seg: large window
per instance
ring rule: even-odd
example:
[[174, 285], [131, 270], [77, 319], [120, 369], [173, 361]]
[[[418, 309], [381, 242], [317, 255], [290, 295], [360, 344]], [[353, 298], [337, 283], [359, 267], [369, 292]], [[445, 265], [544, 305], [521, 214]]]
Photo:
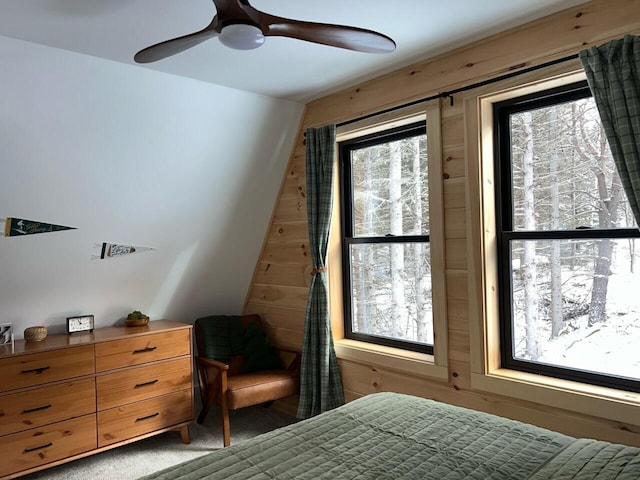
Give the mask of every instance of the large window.
[[427, 146], [425, 121], [376, 134], [341, 142], [339, 146], [341, 179], [343, 284], [345, 331], [346, 338], [433, 354], [433, 334], [429, 229], [429, 196], [427, 176]]
[[631, 391], [640, 392], [640, 297], [639, 232], [614, 165], [594, 101], [585, 82], [564, 86], [494, 104], [496, 163], [496, 207], [502, 367]]

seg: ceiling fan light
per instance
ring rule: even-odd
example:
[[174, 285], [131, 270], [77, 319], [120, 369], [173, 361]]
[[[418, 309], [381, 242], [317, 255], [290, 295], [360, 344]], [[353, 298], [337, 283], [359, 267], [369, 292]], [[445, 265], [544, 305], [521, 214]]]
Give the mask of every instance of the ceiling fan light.
[[244, 24], [231, 24], [224, 27], [219, 34], [219, 41], [228, 47], [239, 50], [251, 50], [259, 47], [264, 43], [265, 38], [262, 32], [259, 28], [252, 25]]

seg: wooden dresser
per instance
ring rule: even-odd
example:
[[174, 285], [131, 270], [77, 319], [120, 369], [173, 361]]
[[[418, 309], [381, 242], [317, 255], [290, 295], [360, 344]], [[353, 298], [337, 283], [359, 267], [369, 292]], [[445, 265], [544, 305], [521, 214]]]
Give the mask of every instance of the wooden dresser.
[[0, 480], [10, 479], [119, 446], [170, 430], [180, 430], [182, 441], [189, 444], [188, 425], [194, 421], [193, 387], [192, 325], [167, 320], [156, 320], [143, 327], [113, 327], [96, 329], [91, 333], [48, 336], [44, 341], [32, 343], [16, 340], [13, 352], [10, 345], [0, 345], [0, 451], [4, 455], [0, 466]]

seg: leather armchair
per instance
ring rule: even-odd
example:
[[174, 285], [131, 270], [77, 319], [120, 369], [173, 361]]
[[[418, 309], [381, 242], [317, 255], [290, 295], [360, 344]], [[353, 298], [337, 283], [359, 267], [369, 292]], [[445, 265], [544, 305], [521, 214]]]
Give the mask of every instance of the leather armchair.
[[229, 411], [249, 406], [264, 404], [299, 393], [300, 357], [298, 352], [290, 350], [272, 348], [267, 342], [263, 331], [260, 315], [215, 315], [197, 319], [194, 325], [197, 351], [196, 364], [202, 402], [202, 409], [197, 419], [197, 423], [203, 423], [212, 405], [219, 404], [221, 409], [224, 447], [230, 445]]

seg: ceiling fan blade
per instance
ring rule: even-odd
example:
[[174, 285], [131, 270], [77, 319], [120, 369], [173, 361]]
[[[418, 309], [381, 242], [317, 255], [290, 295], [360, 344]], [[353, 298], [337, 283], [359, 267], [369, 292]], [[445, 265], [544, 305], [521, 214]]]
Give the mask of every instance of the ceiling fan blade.
[[135, 54], [134, 59], [136, 63], [148, 63], [160, 60], [184, 51], [218, 35], [218, 18], [216, 14], [210, 25], [200, 31], [196, 32], [172, 39], [153, 45], [142, 50]]
[[356, 27], [293, 20], [261, 13], [261, 25], [268, 28], [264, 36], [283, 36], [336, 47], [367, 53], [388, 53], [395, 51], [396, 43], [391, 38], [383, 34], [373, 31]]

